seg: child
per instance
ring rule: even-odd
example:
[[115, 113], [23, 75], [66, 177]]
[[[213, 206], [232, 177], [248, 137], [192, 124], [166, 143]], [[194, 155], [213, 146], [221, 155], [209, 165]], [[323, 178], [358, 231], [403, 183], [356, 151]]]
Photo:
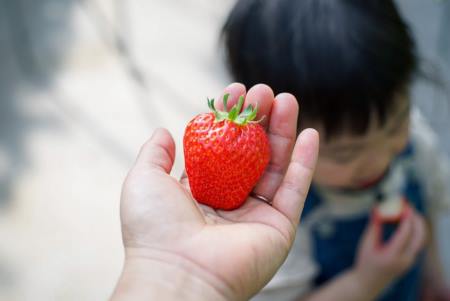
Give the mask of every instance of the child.
[[[255, 300], [419, 300], [426, 290], [431, 298], [442, 298], [445, 287], [436, 253], [434, 239], [430, 235], [437, 212], [449, 207], [450, 201], [445, 174], [445, 163], [436, 150], [436, 139], [409, 99], [409, 86], [417, 66], [412, 37], [392, 1], [364, 0], [243, 0], [237, 2], [224, 27], [223, 33], [231, 73], [235, 80], [251, 86], [257, 83], [267, 83], [276, 92], [289, 91], [300, 100], [299, 130], [306, 127], [315, 127], [321, 133], [321, 148], [313, 184], [308, 195], [294, 247], [282, 268]], [[382, 225], [375, 222], [371, 215], [378, 202], [393, 199], [405, 200], [408, 205], [391, 237], [385, 237]]]

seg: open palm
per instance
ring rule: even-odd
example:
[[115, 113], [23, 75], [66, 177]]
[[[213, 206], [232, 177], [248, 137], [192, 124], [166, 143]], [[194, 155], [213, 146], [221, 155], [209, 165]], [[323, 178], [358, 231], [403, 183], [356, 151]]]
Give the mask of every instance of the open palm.
[[224, 93], [230, 94], [229, 100], [230, 106], [235, 103], [240, 95], [246, 95], [244, 107], [251, 103], [259, 107], [258, 118], [265, 116], [261, 124], [266, 128], [272, 151], [271, 160], [265, 172], [255, 187], [254, 192], [272, 201], [272, 206], [255, 198], [249, 197], [243, 206], [233, 211], [225, 211], [217, 210], [198, 204], [191, 195], [187, 179], [183, 177], [180, 181], [169, 175], [174, 162], [175, 146], [173, 139], [167, 131], [162, 129], [156, 130], [151, 139], [143, 146], [134, 166], [127, 177], [123, 188], [121, 200], [121, 218], [124, 244], [127, 256], [139, 256], [151, 258], [182, 267], [208, 282], [225, 296], [238, 300], [247, 299], [258, 291], [269, 281], [286, 257], [295, 237], [295, 232], [311, 180], [317, 157], [318, 145], [318, 134], [313, 130], [304, 130], [296, 140], [296, 131], [298, 112], [298, 104], [293, 96], [285, 93], [274, 97], [272, 90], [264, 85], [256, 85], [247, 92], [242, 84], [232, 84], [225, 89]]

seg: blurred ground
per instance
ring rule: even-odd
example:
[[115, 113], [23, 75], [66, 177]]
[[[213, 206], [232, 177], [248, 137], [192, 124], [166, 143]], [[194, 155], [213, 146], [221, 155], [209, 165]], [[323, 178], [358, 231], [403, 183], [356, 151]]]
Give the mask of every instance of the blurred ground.
[[[0, 192], [0, 300], [105, 300], [111, 292], [121, 267], [122, 257], [118, 208], [121, 183], [139, 148], [157, 125], [169, 128], [178, 142], [178, 160], [174, 174], [179, 174], [183, 165], [181, 153], [181, 138], [184, 126], [193, 115], [205, 109], [206, 97], [218, 93], [225, 82], [217, 51], [216, 34], [231, 1], [222, 1], [213, 5], [208, 1], [122, 1], [22, 0], [18, 1], [0, 0], [0, 54], [1, 58], [0, 81], [1, 116], [0, 123]], [[17, 27], [22, 21], [25, 28]]]
[[[0, 0], [0, 296], [0, 300], [105, 300], [111, 292], [121, 267], [122, 256], [118, 208], [121, 183], [140, 146], [157, 126], [167, 127], [173, 134], [178, 146], [174, 174], [178, 175], [182, 168], [181, 138], [185, 123], [195, 114], [204, 110], [206, 96], [215, 96], [228, 81], [216, 39], [223, 19], [234, 1], [183, 0], [148, 1], [130, 0]], [[450, 76], [450, 39], [447, 32], [450, 27], [450, 3], [446, 1], [400, 0], [401, 7], [416, 34], [426, 67], [437, 77], [448, 80]], [[444, 110], [446, 94], [443, 89], [419, 80], [414, 90], [414, 98], [432, 120], [446, 150], [450, 155], [449, 112]], [[446, 239], [442, 249], [450, 251], [450, 243]], [[441, 226], [450, 229], [449, 220], [444, 220]], [[446, 255], [446, 268], [450, 270], [450, 257]]]

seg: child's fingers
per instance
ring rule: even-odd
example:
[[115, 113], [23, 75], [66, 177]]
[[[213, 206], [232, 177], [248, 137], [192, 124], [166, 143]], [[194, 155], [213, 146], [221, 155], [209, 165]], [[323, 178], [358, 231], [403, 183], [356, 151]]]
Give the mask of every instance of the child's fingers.
[[216, 98], [214, 103], [216, 108], [223, 111], [224, 110], [223, 99], [226, 94], [229, 94], [227, 101], [227, 108], [229, 111], [231, 107], [237, 103], [240, 96], [244, 96], [245, 98], [246, 92], [246, 88], [243, 84], [239, 83], [233, 83], [229, 85], [228, 85], [221, 94], [218, 98]]
[[[403, 253], [404, 249], [408, 246], [413, 234], [413, 216], [412, 212], [408, 212], [400, 223], [399, 227], [385, 247], [385, 251], [392, 254], [394, 256], [399, 256]], [[407, 209], [410, 210], [412, 209]]]
[[410, 256], [413, 260], [417, 255], [423, 248], [426, 242], [427, 238], [427, 234], [425, 222], [422, 216], [418, 215], [419, 214], [414, 214], [413, 219], [413, 224], [412, 222], [413, 227], [412, 234], [413, 232], [412, 238], [409, 244], [405, 250], [406, 254]]
[[376, 222], [372, 219], [368, 225], [362, 237], [363, 237], [360, 243], [360, 246], [361, 252], [365, 252], [362, 250], [371, 250], [375, 249], [378, 243], [378, 236], [380, 224]]

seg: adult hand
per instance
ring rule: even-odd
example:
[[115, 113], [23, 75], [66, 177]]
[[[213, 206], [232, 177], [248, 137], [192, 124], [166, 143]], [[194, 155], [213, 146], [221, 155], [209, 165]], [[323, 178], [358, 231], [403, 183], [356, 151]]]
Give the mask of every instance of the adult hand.
[[240, 209], [229, 211], [215, 210], [197, 203], [191, 195], [187, 179], [177, 180], [169, 175], [175, 159], [175, 144], [170, 134], [165, 129], [158, 129], [142, 148], [135, 164], [124, 182], [121, 199], [121, 217], [125, 259], [124, 269], [112, 300], [141, 300], [154, 298], [165, 299], [246, 300], [259, 291], [272, 277], [285, 259], [292, 245], [305, 199], [316, 164], [318, 149], [318, 133], [308, 128], [296, 137], [298, 106], [296, 99], [290, 94], [283, 93], [275, 97], [271, 89], [264, 85], [256, 85], [247, 92], [242, 84], [231, 84], [223, 92], [230, 94], [228, 102], [231, 108], [240, 95], [246, 95], [245, 106], [258, 103], [259, 110], [257, 119], [265, 115], [262, 124], [266, 129], [272, 152], [271, 160], [265, 172], [256, 186], [254, 192], [272, 201], [272, 206], [250, 196]]

